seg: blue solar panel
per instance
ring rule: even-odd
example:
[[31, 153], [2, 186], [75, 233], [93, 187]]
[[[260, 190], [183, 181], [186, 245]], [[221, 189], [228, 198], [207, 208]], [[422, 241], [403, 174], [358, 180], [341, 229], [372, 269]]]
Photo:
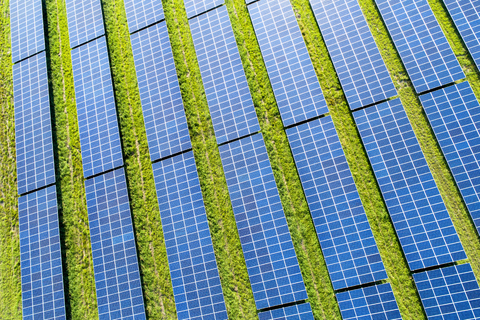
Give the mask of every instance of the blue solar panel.
[[153, 164], [155, 181], [170, 270], [172, 281], [178, 319], [228, 319], [222, 290], [206, 213], [203, 200], [193, 152], [192, 151]]
[[444, 155], [451, 170], [478, 231], [480, 232], [480, 162], [478, 155], [480, 151], [480, 106], [468, 82], [463, 83], [420, 96], [421, 101]]
[[19, 198], [19, 206], [18, 210], [20, 238], [20, 258], [22, 291], [23, 319], [27, 320], [36, 319], [66, 319], [61, 254], [56, 192], [55, 185], [35, 192]]
[[164, 20], [164, 13], [162, 3], [160, 0], [125, 0], [125, 6], [127, 19], [129, 27], [129, 32], [132, 33], [159, 21]]
[[51, 120], [46, 57], [44, 52], [13, 65], [14, 104], [15, 114], [16, 153], [17, 171], [17, 182], [19, 194], [23, 194], [48, 185], [55, 182], [55, 174], [53, 150]]
[[375, 174], [411, 271], [443, 264], [465, 259], [466, 255], [457, 234], [426, 161], [404, 109], [399, 98], [361, 110], [354, 113], [356, 123]]
[[251, 18], [274, 92], [284, 126], [288, 126], [327, 113], [328, 109], [314, 69], [292, 7], [289, 0], [261, 0], [248, 6]]
[[305, 303], [303, 304], [295, 305], [287, 307], [276, 309], [270, 311], [262, 312], [258, 314], [260, 320], [314, 320], [311, 308], [309, 303]]
[[479, 70], [480, 68], [480, 0], [443, 0], [455, 24], [473, 59]]
[[184, 0], [185, 7], [187, 15], [189, 19], [192, 17], [203, 13], [219, 6], [223, 4], [225, 0]]
[[429, 320], [452, 319], [460, 319], [464, 320], [471, 319], [480, 319], [480, 289], [470, 264], [463, 264], [461, 265], [448, 267], [420, 273], [413, 275], [426, 314]]
[[427, 0], [375, 0], [385, 23], [413, 84], [417, 93], [419, 93], [454, 82], [465, 77], [461, 67], [458, 62], [433, 13], [428, 4]]
[[92, 251], [99, 319], [145, 319], [145, 312], [133, 228], [124, 169], [121, 168], [85, 181], [87, 205]]
[[356, 0], [310, 0], [314, 13], [341, 83], [350, 108], [352, 110], [387, 99], [397, 94], [396, 90], [359, 5]]
[[324, 117], [287, 130], [287, 134], [317, 233], [333, 286], [335, 290], [381, 280], [386, 279], [387, 275], [349, 167], [331, 117]]
[[66, 0], [66, 4], [70, 42], [70, 46], [73, 48], [98, 37], [105, 34], [103, 17], [101, 4], [101, 0], [84, 0], [80, 1], [76, 0]]
[[102, 37], [85, 45], [72, 50], [72, 60], [78, 119], [84, 176], [88, 177], [123, 165], [122, 153], [114, 97], [109, 61], [105, 37]]
[[219, 147], [224, 170], [245, 260], [257, 308], [257, 310], [306, 299], [307, 294], [280, 199], [265, 145], [261, 134], [257, 134]]
[[167, 27], [165, 21], [131, 35], [131, 39], [138, 82], [151, 160], [154, 161], [192, 148], [191, 144], [186, 117], [177, 76], [172, 51], [169, 40]]
[[42, 0], [10, 0], [10, 15], [12, 55], [12, 59], [13, 63], [26, 58], [45, 49], [44, 31], [42, 5]]
[[401, 320], [402, 318], [396, 301], [390, 284], [389, 283], [343, 292], [336, 295], [339, 305], [343, 320], [352, 320], [356, 319], [360, 320]]
[[238, 50], [226, 6], [221, 7], [189, 21], [204, 86], [218, 145], [261, 130], [259, 124]]

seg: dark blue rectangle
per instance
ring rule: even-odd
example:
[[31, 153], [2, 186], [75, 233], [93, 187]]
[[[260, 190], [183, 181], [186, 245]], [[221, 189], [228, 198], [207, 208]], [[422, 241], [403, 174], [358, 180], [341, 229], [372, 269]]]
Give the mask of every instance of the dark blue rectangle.
[[128, 24], [130, 33], [135, 32], [152, 24], [160, 21], [165, 19], [162, 1], [158, 0], [125, 0], [125, 7]]
[[66, 5], [70, 45], [73, 48], [105, 34], [103, 16], [101, 2], [100, 0], [66, 0]]
[[189, 19], [194, 16], [201, 14], [218, 6], [223, 4], [225, 0], [184, 0], [185, 7], [187, 15]]
[[259, 313], [259, 320], [314, 320], [313, 314], [309, 303], [305, 303], [303, 304], [295, 305], [287, 307], [281, 308]]

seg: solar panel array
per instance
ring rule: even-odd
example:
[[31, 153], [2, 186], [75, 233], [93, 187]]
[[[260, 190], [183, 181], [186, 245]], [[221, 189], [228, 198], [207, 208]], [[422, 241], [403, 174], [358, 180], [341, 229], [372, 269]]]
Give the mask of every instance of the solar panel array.
[[289, 0], [261, 0], [248, 6], [251, 18], [260, 47], [284, 126], [289, 126], [312, 118], [327, 113], [328, 109], [321, 88], [291, 5]]
[[261, 309], [306, 299], [307, 295], [290, 234], [280, 199], [265, 145], [261, 134], [256, 134], [219, 147], [220, 153], [244, 256], [257, 309]]
[[466, 255], [439, 192], [403, 107], [399, 99], [396, 99], [355, 112], [353, 114], [373, 169], [411, 271], [465, 259]]
[[479, 70], [480, 68], [480, 0], [465, 0], [461, 1], [455, 0], [444, 0], [445, 5], [449, 12], [451, 17], [455, 24], [476, 65]]
[[393, 83], [359, 5], [356, 0], [310, 0], [311, 5], [339, 78], [349, 105], [352, 110], [387, 99], [396, 95], [397, 93]]
[[108, 55], [105, 37], [102, 37], [72, 50], [72, 60], [78, 119], [82, 157], [84, 177], [88, 177], [123, 165], [123, 161], [112, 82]]
[[80, 1], [74, 0], [66, 0], [66, 4], [70, 45], [73, 48], [85, 43], [105, 34], [102, 9], [100, 0], [84, 0]]
[[152, 164], [165, 241], [170, 272], [172, 281], [178, 319], [224, 319], [228, 318], [217, 266], [206, 213], [203, 201], [196, 165], [192, 151]]
[[420, 99], [445, 157], [477, 229], [480, 233], [480, 160], [478, 156], [480, 149], [480, 105], [467, 81], [457, 85], [451, 86], [420, 96]]
[[90, 232], [98, 309], [100, 319], [145, 319], [145, 313], [133, 228], [124, 169], [120, 168], [85, 181], [88, 216]]
[[18, 193], [23, 194], [46, 186], [55, 183], [55, 171], [52, 138], [52, 133], [50, 107], [47, 70], [45, 51], [37, 55], [13, 65], [13, 74], [15, 121], [17, 179]]
[[165, 19], [162, 3], [162, 1], [158, 0], [124, 0], [125, 7], [128, 24], [130, 33], [133, 33], [152, 24], [160, 21]]
[[65, 312], [63, 280], [58, 216], [55, 185], [20, 197], [18, 211], [20, 238], [20, 259], [22, 294], [22, 307], [23, 319], [66, 319]]
[[9, 4], [10, 8], [11, 42], [12, 48], [11, 46], [12, 62], [14, 63], [26, 58], [45, 49], [44, 30], [42, 6], [42, 0], [11, 0]]
[[185, 9], [186, 9], [187, 16], [189, 19], [195, 16], [199, 15], [203, 13], [219, 6], [223, 4], [225, 0], [184, 0]]
[[428, 4], [427, 0], [375, 0], [392, 39], [414, 86], [417, 93], [419, 93], [445, 85], [464, 78], [465, 76], [433, 13]]
[[305, 303], [282, 308], [272, 310], [264, 312], [258, 313], [259, 320], [314, 320], [313, 314], [309, 303]]
[[216, 9], [189, 21], [196, 52], [212, 120], [218, 144], [233, 140], [260, 130], [260, 128], [240, 56], [236, 43], [226, 6]]
[[134, 58], [147, 136], [151, 159], [153, 161], [184, 151], [192, 148], [182, 99], [171, 48], [166, 23], [162, 22], [131, 35], [131, 38]]
[[390, 284], [385, 284], [377, 285], [339, 293], [336, 295], [342, 316], [343, 320], [352, 320], [356, 319], [369, 320], [378, 320], [382, 319], [387, 320], [391, 320], [402, 319], [401, 315]]
[[286, 130], [295, 161], [317, 233], [334, 289], [336, 290], [386, 279], [387, 275], [350, 170], [331, 117], [325, 117]]
[[428, 319], [460, 319], [464, 320], [469, 319], [480, 319], [480, 289], [469, 263], [460, 265], [437, 269], [425, 272], [414, 274], [413, 277]]

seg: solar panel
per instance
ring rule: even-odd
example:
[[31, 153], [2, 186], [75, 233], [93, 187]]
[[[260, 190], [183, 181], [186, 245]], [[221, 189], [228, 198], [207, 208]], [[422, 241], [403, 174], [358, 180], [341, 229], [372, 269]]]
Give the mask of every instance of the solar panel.
[[66, 319], [61, 254], [56, 193], [55, 185], [29, 194], [19, 198], [19, 206], [18, 211], [20, 238], [20, 259], [22, 294], [22, 306], [23, 319]]
[[223, 4], [225, 2], [222, 0], [184, 0], [184, 3], [188, 19], [203, 13], [219, 6]]
[[53, 150], [51, 120], [46, 58], [45, 51], [37, 55], [13, 65], [14, 104], [15, 116], [17, 179], [18, 191], [20, 195], [48, 185], [55, 183], [55, 174]]
[[478, 69], [480, 69], [480, 0], [465, 0], [461, 1], [455, 0], [444, 0], [447, 9], [471, 55]]
[[42, 5], [42, 0], [11, 0], [10, 5], [11, 44], [12, 60], [13, 63], [26, 58], [45, 49], [44, 32]]
[[145, 312], [133, 228], [124, 169], [121, 168], [85, 181], [87, 205], [92, 251], [99, 319], [145, 319]]
[[131, 35], [132, 46], [145, 124], [151, 159], [153, 161], [190, 149], [191, 145], [187, 122], [168, 34], [166, 23], [162, 22]]
[[396, 95], [397, 93], [393, 83], [359, 5], [356, 0], [310, 0], [311, 5], [339, 78], [349, 105], [352, 110], [387, 99]]
[[304, 304], [295, 305], [287, 307], [281, 308], [259, 313], [259, 320], [314, 320], [311, 308], [309, 303], [302, 303]]
[[289, 126], [308, 119], [327, 113], [328, 109], [314, 69], [292, 7], [289, 0], [261, 0], [248, 6], [251, 18], [260, 47], [284, 126]]
[[392, 39], [396, 47], [413, 84], [417, 93], [419, 93], [448, 84], [465, 77], [464, 73], [444, 35], [435, 17], [426, 0], [375, 0]]
[[404, 109], [399, 98], [361, 110], [353, 113], [355, 120], [373, 169], [411, 271], [444, 264], [464, 259], [466, 255], [451, 220]]
[[84, 177], [88, 177], [123, 165], [122, 153], [114, 97], [109, 61], [105, 37], [102, 37], [72, 50], [72, 60], [80, 138]]
[[464, 82], [457, 85], [451, 86], [420, 96], [420, 99], [445, 157], [477, 229], [480, 233], [480, 161], [477, 156], [480, 150], [480, 106], [468, 82]]
[[355, 184], [331, 117], [329, 116], [288, 129], [287, 134], [295, 161], [324, 256], [332, 283], [335, 290], [386, 279], [387, 275]]
[[218, 145], [261, 130], [259, 125], [238, 49], [226, 7], [223, 6], [189, 21], [196, 52], [212, 120]]
[[257, 309], [262, 309], [288, 303], [307, 299], [307, 294], [280, 199], [265, 145], [261, 134], [256, 134], [219, 147], [222, 162], [232, 204], [244, 256]]
[[203, 200], [193, 152], [191, 151], [153, 164], [154, 175], [164, 234], [169, 265], [172, 281], [178, 319], [228, 319], [227, 314], [206, 213]]
[[386, 284], [377, 285], [339, 293], [336, 295], [342, 316], [343, 320], [352, 320], [356, 319], [367, 320], [378, 320], [382, 319], [387, 320], [395, 320], [402, 319], [399, 309], [390, 284], [386, 282]]
[[84, 0], [80, 1], [72, 0], [66, 0], [66, 4], [68, 23], [70, 42], [70, 46], [73, 48], [105, 34], [103, 17], [101, 4], [100, 0]]
[[461, 319], [463, 320], [480, 318], [480, 289], [470, 264], [464, 264], [443, 268], [420, 273], [413, 275], [418, 291], [428, 319], [434, 319], [438, 320], [445, 319]]
[[152, 24], [160, 21], [165, 19], [164, 14], [162, 3], [160, 0], [125, 0], [125, 6], [127, 19], [129, 27], [129, 32], [131, 33], [135, 32]]

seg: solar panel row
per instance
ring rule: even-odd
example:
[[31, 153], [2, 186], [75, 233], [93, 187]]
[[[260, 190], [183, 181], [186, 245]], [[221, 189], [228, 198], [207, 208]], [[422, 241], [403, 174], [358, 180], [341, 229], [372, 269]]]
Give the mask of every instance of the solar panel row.
[[188, 19], [201, 14], [219, 6], [223, 4], [225, 0], [184, 0], [184, 3]]
[[102, 9], [100, 0], [84, 0], [80, 1], [72, 0], [66, 0], [66, 4], [70, 45], [73, 48], [81, 45], [100, 36], [105, 34], [105, 33]]
[[226, 142], [257, 132], [260, 128], [240, 56], [236, 43], [226, 6], [223, 6], [193, 19], [189, 21], [198, 61], [204, 86], [217, 141], [218, 144]]
[[466, 255], [426, 161], [403, 107], [399, 98], [355, 112], [354, 113], [355, 120], [373, 169], [408, 263], [412, 271], [465, 259]]
[[386, 279], [387, 275], [349, 167], [331, 117], [324, 117], [286, 130], [295, 161], [317, 233], [333, 286], [336, 290]]
[[464, 78], [465, 76], [460, 65], [457, 60], [431, 9], [428, 4], [427, 0], [376, 0], [377, 5], [390, 34], [413, 84], [417, 93], [419, 93], [445, 85]]
[[467, 81], [457, 85], [451, 86], [420, 96], [422, 104], [445, 157], [477, 229], [480, 233], [480, 160], [478, 156], [480, 149], [480, 105]]
[[51, 120], [46, 57], [45, 51], [13, 65], [14, 106], [15, 116], [16, 153], [17, 171], [17, 179], [18, 193], [23, 194], [46, 186], [55, 183], [55, 174], [53, 150]]
[[261, 134], [257, 134], [220, 146], [219, 148], [238, 231], [257, 309], [262, 309], [302, 300], [307, 299], [307, 294], [282, 206], [265, 145]]
[[387, 99], [396, 95], [396, 90], [360, 7], [356, 0], [310, 0], [312, 8], [341, 83], [350, 108], [352, 110]]
[[126, 15], [130, 33], [133, 33], [139, 30], [155, 23], [161, 21], [165, 19], [162, 3], [162, 1], [158, 0], [124, 0], [125, 5]]
[[289, 0], [261, 0], [248, 6], [251, 18], [277, 102], [284, 126], [290, 126], [323, 114], [327, 113], [328, 109], [322, 91], [293, 10]]
[[18, 216], [19, 220], [20, 242], [20, 259], [22, 294], [22, 307], [23, 319], [27, 320], [40, 319], [66, 319], [65, 313], [64, 290], [62, 268], [60, 237], [57, 206], [56, 187], [52, 186], [26, 195], [19, 198]]
[[178, 319], [224, 319], [228, 318], [217, 266], [206, 213], [203, 201], [196, 165], [192, 151], [152, 164], [166, 246], [169, 267], [173, 285], [173, 289]]
[[191, 144], [188, 127], [176, 71], [166, 23], [162, 22], [131, 35], [131, 39], [140, 95], [151, 160], [153, 161], [181, 152], [191, 149]]
[[282, 308], [272, 310], [264, 312], [258, 313], [259, 320], [314, 320], [313, 314], [309, 303], [305, 303]]

